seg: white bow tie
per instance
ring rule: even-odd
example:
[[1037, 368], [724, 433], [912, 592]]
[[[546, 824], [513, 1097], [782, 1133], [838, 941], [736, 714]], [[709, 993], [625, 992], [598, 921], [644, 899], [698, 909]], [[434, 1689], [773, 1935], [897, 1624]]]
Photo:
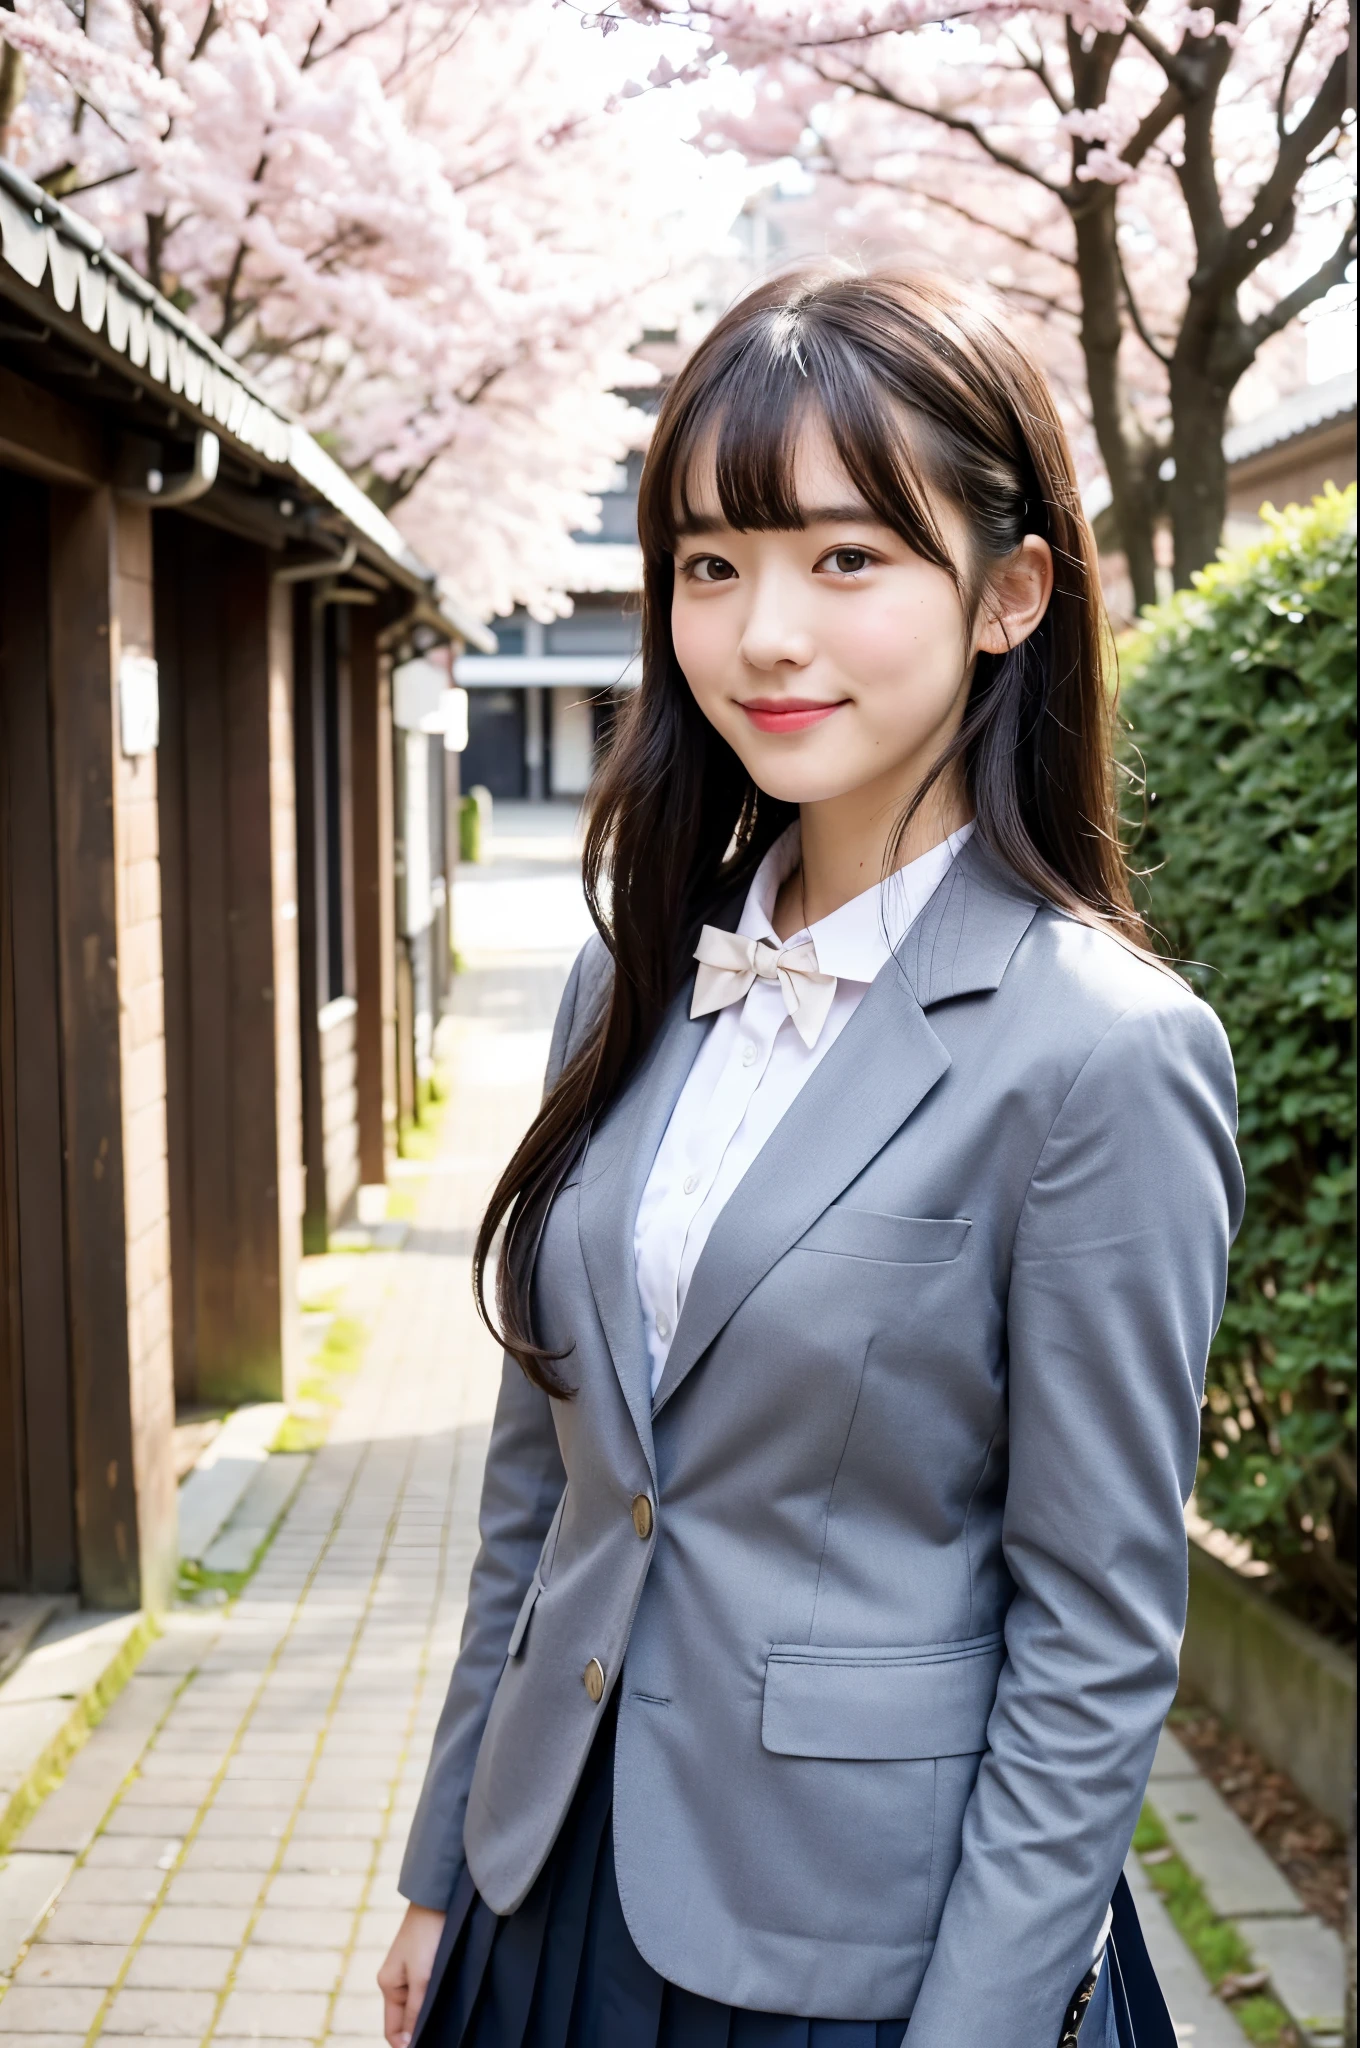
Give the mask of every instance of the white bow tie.
[[815, 947], [811, 940], [782, 949], [764, 940], [745, 937], [718, 927], [704, 925], [694, 955], [699, 964], [690, 1015], [695, 1019], [744, 999], [757, 979], [779, 983], [788, 1013], [806, 1047], [813, 1048], [829, 1012], [837, 986], [836, 977], [819, 971]]

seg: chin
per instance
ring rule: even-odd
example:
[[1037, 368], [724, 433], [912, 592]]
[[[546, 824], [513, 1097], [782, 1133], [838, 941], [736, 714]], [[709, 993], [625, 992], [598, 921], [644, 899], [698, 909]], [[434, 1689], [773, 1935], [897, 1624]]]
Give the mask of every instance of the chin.
[[861, 787], [868, 778], [860, 775], [839, 776], [818, 770], [815, 764], [747, 758], [743, 762], [761, 794], [776, 800], [795, 805], [823, 802], [846, 795]]

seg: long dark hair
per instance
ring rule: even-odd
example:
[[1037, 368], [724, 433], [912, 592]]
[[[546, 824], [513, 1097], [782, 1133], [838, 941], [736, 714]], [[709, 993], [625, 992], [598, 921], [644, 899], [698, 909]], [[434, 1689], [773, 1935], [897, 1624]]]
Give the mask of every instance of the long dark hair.
[[[823, 419], [842, 465], [873, 513], [955, 581], [970, 619], [983, 600], [989, 571], [1032, 533], [1049, 541], [1057, 574], [1052, 599], [1036, 631], [1006, 654], [977, 656], [962, 727], [931, 775], [961, 774], [983, 843], [1028, 886], [1069, 914], [1139, 940], [1115, 815], [1108, 640], [1092, 543], [1062, 425], [1044, 377], [981, 303], [946, 281], [885, 267], [858, 275], [824, 266], [787, 273], [747, 294], [715, 326], [683, 368], [663, 401], [641, 480], [638, 519], [644, 564], [641, 683], [618, 720], [613, 746], [591, 795], [584, 861], [586, 899], [614, 966], [597, 1013], [494, 1190], [475, 1245], [474, 1284], [479, 1311], [535, 1383], [559, 1397], [570, 1393], [557, 1356], [535, 1342], [531, 1310], [532, 1265], [546, 1212], [592, 1124], [634, 1072], [689, 971], [699, 928], [717, 903], [743, 886], [797, 809], [760, 793], [734, 752], [698, 710], [675, 657], [670, 625], [675, 537], [697, 456], [713, 459], [723, 516], [737, 530], [796, 530], [802, 523], [792, 481], [797, 431], [812, 411]], [[966, 561], [951, 559], [930, 506], [942, 496], [963, 512], [971, 542]], [[494, 1319], [485, 1300], [486, 1265], [503, 1222]], [[927, 791], [920, 789], [900, 824], [897, 845]]]

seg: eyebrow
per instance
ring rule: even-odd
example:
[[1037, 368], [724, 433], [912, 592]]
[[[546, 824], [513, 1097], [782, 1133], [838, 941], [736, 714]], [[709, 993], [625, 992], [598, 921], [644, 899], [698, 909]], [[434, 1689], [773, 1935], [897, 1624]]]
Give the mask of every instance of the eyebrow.
[[[883, 528], [886, 523], [865, 504], [856, 501], [838, 505], [800, 508], [800, 522], [796, 530], [803, 530], [819, 524], [867, 524]], [[729, 530], [729, 523], [721, 513], [707, 514], [695, 512], [676, 525], [676, 539], [699, 537]]]

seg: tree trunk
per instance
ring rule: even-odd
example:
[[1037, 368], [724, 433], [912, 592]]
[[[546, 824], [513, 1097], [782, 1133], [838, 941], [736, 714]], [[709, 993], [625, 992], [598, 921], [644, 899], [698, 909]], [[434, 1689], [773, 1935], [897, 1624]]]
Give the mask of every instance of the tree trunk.
[[1232, 384], [1215, 376], [1205, 361], [1210, 349], [1199, 344], [1194, 317], [1187, 316], [1171, 367], [1170, 388], [1175, 475], [1169, 486], [1173, 533], [1174, 579], [1177, 589], [1188, 586], [1194, 573], [1213, 561], [1221, 542], [1227, 504], [1227, 465], [1223, 446]]
[[1084, 202], [1073, 214], [1081, 304], [1081, 336], [1096, 436], [1110, 482], [1114, 520], [1127, 561], [1136, 609], [1154, 602], [1157, 597], [1155, 571], [1155, 475], [1147, 447], [1126, 400], [1119, 358], [1124, 335], [1113, 191], [1094, 202]]

